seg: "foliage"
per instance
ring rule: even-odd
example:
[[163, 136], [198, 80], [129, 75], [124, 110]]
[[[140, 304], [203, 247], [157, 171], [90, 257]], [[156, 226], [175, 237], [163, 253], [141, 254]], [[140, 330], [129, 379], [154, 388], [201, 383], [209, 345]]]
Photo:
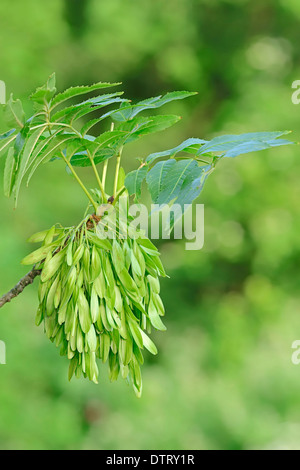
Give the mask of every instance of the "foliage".
[[[23, 180], [27, 174], [27, 183], [41, 163], [62, 159], [87, 196], [95, 212], [74, 229], [53, 226], [50, 230], [32, 236], [31, 241], [42, 242], [42, 246], [23, 259], [23, 264], [33, 264], [41, 273], [39, 292], [39, 307], [36, 319], [37, 326], [43, 323], [46, 335], [70, 361], [69, 380], [75, 374], [78, 378], [82, 375], [98, 384], [99, 373], [96, 358], [109, 363], [110, 379], [116, 381], [120, 372], [124, 379], [130, 380], [138, 397], [142, 391], [141, 365], [145, 361], [142, 352], [144, 347], [156, 355], [156, 347], [144, 330], [150, 333], [152, 327], [161, 330], [166, 329], [160, 318], [165, 312], [160, 296], [159, 276], [166, 276], [156, 248], [142, 233], [136, 231], [132, 241], [127, 233], [122, 237], [122, 221], [110, 222], [109, 203], [122, 212], [118, 198], [123, 192], [140, 197], [142, 181], [146, 179], [153, 202], [163, 206], [176, 202], [183, 210], [200, 194], [205, 181], [220, 159], [276, 146], [287, 145], [292, 142], [280, 138], [285, 132], [267, 132], [222, 136], [211, 140], [189, 139], [175, 148], [148, 156], [138, 169], [125, 176], [124, 185], [120, 184], [120, 164], [123, 147], [145, 135], [167, 129], [179, 120], [178, 116], [160, 115], [148, 117], [137, 117], [141, 112], [194, 95], [186, 91], [169, 93], [132, 104], [118, 92], [99, 95], [57, 110], [58, 106], [72, 98], [118, 85], [100, 82], [91, 86], [76, 86], [56, 95], [55, 78], [53, 73], [44, 86], [38, 88], [30, 97], [36, 111], [27, 121], [20, 101], [10, 98], [3, 110], [7, 125], [16, 127], [1, 135], [3, 141], [0, 152], [7, 153], [4, 175], [4, 190], [7, 197], [13, 192], [16, 205]], [[93, 168], [100, 191], [100, 200], [95, 200], [76, 173], [73, 166], [89, 166]], [[109, 198], [105, 192], [106, 166], [107, 160], [116, 156], [114, 192]], [[109, 117], [112, 121], [111, 130], [96, 137], [88, 133], [97, 122]], [[80, 118], [115, 103], [119, 106], [80, 126]], [[108, 230], [115, 235], [113, 243], [109, 242], [102, 232], [107, 217], [109, 221]], [[98, 163], [104, 163], [104, 174], [101, 181], [97, 168]], [[183, 212], [174, 210], [172, 221], [173, 226]], [[180, 157], [181, 153], [188, 153], [190, 158]], [[165, 156], [171, 158], [155, 162]], [[126, 208], [126, 221], [130, 217]]]
[[[141, 112], [159, 108], [175, 100], [181, 100], [196, 94], [187, 91], [173, 92], [131, 104], [130, 100], [121, 97], [123, 93], [119, 92], [98, 95], [69, 106], [60, 107], [69, 99], [107, 88], [114, 87], [119, 83], [97, 83], [93, 85], [72, 87], [56, 95], [55, 77], [53, 73], [44, 86], [40, 87], [30, 97], [34, 106], [35, 112], [27, 121], [20, 100], [14, 100], [12, 96], [4, 107], [4, 114], [7, 125], [16, 127], [1, 135], [0, 153], [7, 152], [4, 176], [5, 195], [9, 196], [13, 193], [16, 205], [22, 181], [27, 174], [27, 185], [40, 164], [58, 159], [62, 159], [82, 187], [97, 212], [97, 205], [88, 191], [81, 183], [73, 167], [81, 167], [92, 166], [101, 191], [103, 203], [107, 202], [104, 183], [100, 181], [96, 166], [116, 156], [120, 159], [123, 147], [144, 136], [164, 130], [177, 123], [180, 117], [173, 115], [138, 116]], [[289, 132], [262, 132], [238, 135], [219, 136], [209, 141], [201, 139], [191, 138], [169, 150], [151, 154], [142, 161], [140, 167], [126, 176], [124, 187], [117, 188], [120, 166], [118, 162], [116, 173], [116, 184], [114, 188], [113, 199], [127, 188], [129, 195], [135, 194], [139, 199], [142, 182], [146, 179], [153, 202], [162, 206], [175, 202], [183, 208], [193, 202], [199, 195], [208, 176], [223, 157], [233, 157], [251, 152], [291, 144], [288, 140], [279, 138], [288, 133]], [[89, 133], [96, 124], [108, 117], [112, 120], [111, 129], [95, 137]], [[96, 118], [81, 124], [82, 117], [119, 102], [119, 107], [105, 112]], [[177, 221], [178, 215], [174, 215], [173, 224]], [[161, 159], [170, 156], [168, 160]]]
[[[57, 360], [57, 353], [34, 325], [32, 312], [36, 309], [36, 286], [26, 290], [21, 300], [7, 305], [1, 316], [0, 337], [7, 345], [7, 366], [1, 366], [0, 416], [2, 449], [192, 449], [299, 448], [299, 367], [290, 363], [291, 345], [299, 333], [299, 171], [298, 146], [285, 147], [233, 160], [223, 158], [218, 171], [202, 193], [201, 200], [205, 205], [205, 246], [200, 252], [186, 252], [179, 241], [166, 240], [157, 243], [170, 278], [162, 282], [162, 295], [168, 314], [165, 319], [168, 334], [152, 333], [161, 354], [153, 358], [146, 354], [143, 368], [144, 394], [138, 402], [121, 380], [112, 387], [103, 373], [100, 388], [86, 381], [74, 381], [70, 387], [66, 377], [67, 360]], [[84, 22], [79, 9], [71, 9], [76, 21], [76, 33], [71, 35], [64, 17], [61, 0], [42, 5], [33, 0], [11, 2], [4, 0], [1, 4], [1, 79], [6, 81], [8, 95], [11, 90], [22, 99], [27, 117], [33, 113], [25, 95], [54, 70], [59, 71], [59, 91], [73, 84], [92, 83], [102, 78], [107, 81], [123, 81], [126, 95], [137, 101], [174, 89], [198, 90], [198, 97], [168, 105], [167, 112], [183, 115], [181, 123], [160, 134], [137, 140], [127, 151], [126, 172], [136, 169], [136, 159], [175, 146], [194, 134], [210, 139], [218, 135], [259, 130], [293, 129], [299, 141], [299, 107], [290, 103], [290, 84], [300, 75], [298, 41], [300, 10], [298, 0], [281, 1], [176, 0], [172, 2], [113, 0], [105, 3], [89, 0]], [[38, 178], [32, 178], [30, 191], [23, 191], [18, 211], [11, 211], [12, 201], [0, 197], [1, 226], [0, 289], [5, 293], [28, 269], [18, 263], [28, 251], [26, 240], [31, 233], [51, 226], [55, 220], [72, 225], [86, 207], [72, 178], [65, 178], [62, 160], [53, 165], [40, 165]], [[91, 166], [77, 170], [90, 188], [95, 186]], [[99, 132], [108, 129], [104, 121], [94, 128]], [[1, 171], [6, 162], [0, 157]], [[108, 184], [113, 184], [108, 171]]]

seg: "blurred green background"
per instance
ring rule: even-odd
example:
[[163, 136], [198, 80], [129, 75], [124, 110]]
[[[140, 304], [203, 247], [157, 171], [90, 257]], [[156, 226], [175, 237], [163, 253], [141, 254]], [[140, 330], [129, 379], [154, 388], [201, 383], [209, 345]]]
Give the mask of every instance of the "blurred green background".
[[[153, 334], [160, 351], [156, 358], [147, 354], [143, 370], [144, 392], [139, 401], [122, 380], [110, 385], [105, 366], [98, 386], [83, 380], [67, 381], [67, 362], [34, 324], [37, 301], [37, 282], [0, 311], [0, 337], [7, 345], [7, 365], [0, 365], [0, 449], [300, 449], [300, 367], [291, 363], [292, 342], [300, 338], [300, 223], [299, 146], [290, 146], [221, 162], [207, 184], [199, 201], [205, 204], [205, 248], [199, 251], [185, 251], [183, 242], [160, 242], [159, 247], [170, 278], [162, 281], [162, 294], [166, 307], [167, 332]], [[221, 133], [235, 133], [292, 129], [294, 140], [300, 140], [299, 123], [300, 107], [291, 103], [292, 82], [300, 78], [300, 0], [54, 0], [43, 2], [28, 0], [2, 0], [0, 4], [0, 77], [16, 97], [25, 98], [55, 70], [59, 88], [98, 81], [123, 81], [126, 98], [140, 99], [179, 89], [198, 91], [198, 96], [168, 106], [163, 110], [183, 115], [181, 123], [164, 133], [143, 139], [127, 151], [127, 171], [136, 167], [136, 158], [174, 146], [189, 137], [210, 138]], [[0, 293], [8, 291], [26, 271], [19, 261], [33, 248], [25, 241], [32, 233], [49, 227], [57, 221], [67, 226], [80, 221], [87, 201], [60, 163], [44, 166], [23, 191], [18, 209], [14, 211], [12, 201], [0, 198]], [[82, 176], [90, 187], [95, 184], [90, 170], [82, 170]]]

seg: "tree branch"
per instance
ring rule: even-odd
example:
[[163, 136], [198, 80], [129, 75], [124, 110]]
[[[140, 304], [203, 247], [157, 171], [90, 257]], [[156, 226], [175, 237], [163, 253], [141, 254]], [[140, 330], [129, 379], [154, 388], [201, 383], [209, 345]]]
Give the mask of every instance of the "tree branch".
[[35, 269], [35, 267], [21, 279], [14, 288], [11, 289], [7, 294], [3, 295], [0, 299], [0, 308], [17, 296], [22, 293], [25, 288], [29, 285], [33, 283], [34, 279], [41, 274], [41, 270]]

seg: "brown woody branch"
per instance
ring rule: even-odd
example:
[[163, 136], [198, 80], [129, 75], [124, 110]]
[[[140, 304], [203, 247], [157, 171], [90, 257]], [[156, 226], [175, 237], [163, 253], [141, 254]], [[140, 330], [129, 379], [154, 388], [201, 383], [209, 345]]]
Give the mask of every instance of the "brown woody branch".
[[22, 293], [25, 288], [29, 285], [33, 283], [34, 279], [41, 274], [41, 270], [33, 268], [30, 272], [25, 275], [7, 294], [3, 295], [0, 299], [0, 308], [17, 296]]

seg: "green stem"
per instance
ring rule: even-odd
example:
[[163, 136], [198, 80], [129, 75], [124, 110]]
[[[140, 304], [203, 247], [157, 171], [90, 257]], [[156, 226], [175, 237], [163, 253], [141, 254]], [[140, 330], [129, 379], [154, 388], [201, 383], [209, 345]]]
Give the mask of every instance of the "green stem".
[[0, 151], [1, 151], [5, 148], [16, 139], [17, 135], [14, 136], [1, 147], [0, 146]]
[[108, 161], [107, 159], [104, 163], [102, 177], [102, 183], [103, 189], [105, 192], [106, 177], [107, 173]]
[[82, 189], [83, 190], [93, 206], [95, 210], [96, 213], [97, 209], [97, 205], [79, 177], [71, 164], [65, 156], [61, 150], [61, 154], [65, 162], [69, 168], [71, 172]]
[[[104, 192], [105, 190], [106, 179], [108, 164], [108, 160], [109, 159], [105, 160], [103, 167], [102, 180], [102, 184]], [[114, 122], [111, 123], [110, 132], [113, 132], [114, 128]]]
[[[63, 159], [67, 165], [76, 180], [90, 201], [94, 208], [95, 212], [97, 211], [97, 205], [79, 177], [75, 171], [69, 160], [66, 158], [62, 150], [60, 152]], [[56, 125], [55, 123], [51, 123], [50, 120], [50, 111], [48, 107], [47, 106], [45, 110], [47, 114], [47, 120], [46, 124], [50, 125], [49, 126], [49, 131], [51, 135], [51, 125]], [[78, 135], [78, 132], [74, 130]], [[71, 127], [71, 126], [66, 125], [66, 126]], [[79, 135], [81, 138], [80, 134]]]
[[113, 202], [113, 205], [115, 205], [121, 195], [126, 189], [125, 185], [124, 187], [123, 185], [117, 192], [115, 198]]
[[[54, 126], [65, 127], [71, 129], [77, 136], [82, 137], [80, 133], [72, 126], [68, 124], [60, 123], [47, 122], [47, 124], [49, 127], [50, 128]], [[42, 127], [46, 124], [41, 124], [39, 125], [38, 125], [31, 127], [31, 130], [34, 130]]]
[[121, 147], [117, 156], [116, 164], [115, 177], [114, 183], [113, 196], [116, 197], [118, 184], [119, 173], [121, 160], [122, 153], [123, 147]]
[[106, 198], [105, 192], [96, 167], [94, 160], [91, 155], [89, 151], [87, 151], [88, 155], [89, 158], [95, 175], [97, 181], [101, 192], [103, 200], [104, 203]]
[[211, 163], [210, 162], [197, 158], [196, 157], [196, 161], [207, 164]]

